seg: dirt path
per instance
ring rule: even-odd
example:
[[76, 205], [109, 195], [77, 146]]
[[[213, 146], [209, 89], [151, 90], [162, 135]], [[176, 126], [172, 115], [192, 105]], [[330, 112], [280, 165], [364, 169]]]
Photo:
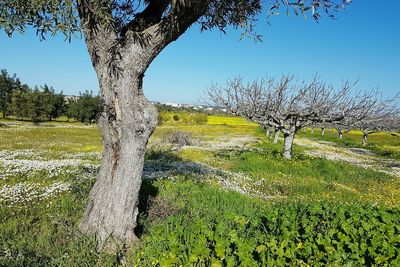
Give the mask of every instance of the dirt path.
[[298, 145], [308, 148], [307, 153], [312, 156], [328, 159], [328, 160], [343, 161], [359, 166], [372, 169], [392, 175], [400, 177], [400, 161], [393, 159], [383, 158], [377, 155], [373, 152], [369, 150], [360, 148], [351, 148], [341, 147], [332, 142], [313, 140], [305, 138], [297, 138], [294, 142]]

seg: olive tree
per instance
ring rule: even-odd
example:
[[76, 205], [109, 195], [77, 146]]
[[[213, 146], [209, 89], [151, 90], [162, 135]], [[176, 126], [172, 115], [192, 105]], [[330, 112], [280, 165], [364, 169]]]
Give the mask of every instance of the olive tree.
[[82, 232], [96, 235], [99, 249], [114, 242], [105, 242], [115, 240], [127, 245], [137, 240], [134, 230], [137, 224], [139, 190], [141, 186], [145, 149], [149, 138], [157, 124], [157, 109], [144, 97], [143, 86], [143, 78], [148, 67], [164, 48], [177, 39], [192, 25], [196, 23], [200, 24], [202, 30], [217, 28], [223, 31], [229, 26], [243, 28], [243, 33], [259, 37], [253, 30], [257, 19], [265, 7], [268, 15], [277, 14], [281, 7], [296, 14], [309, 15], [318, 20], [325, 11], [332, 17], [334, 11], [343, 8], [350, 0], [310, 0], [293, 2], [278, 0], [263, 1], [259, 0], [34, 0], [1, 0], [0, 5], [0, 26], [10, 35], [15, 31], [23, 32], [27, 26], [33, 26], [41, 38], [45, 38], [46, 33], [56, 34], [61, 31], [69, 39], [76, 34], [83, 33], [91, 60], [97, 75], [104, 107], [99, 123], [104, 145], [102, 164], [95, 184], [90, 193], [88, 204], [79, 227]]

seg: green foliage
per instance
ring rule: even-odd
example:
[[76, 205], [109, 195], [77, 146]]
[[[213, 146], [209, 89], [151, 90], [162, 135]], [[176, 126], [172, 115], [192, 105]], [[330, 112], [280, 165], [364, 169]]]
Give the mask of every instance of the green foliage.
[[175, 114], [174, 114], [172, 118], [173, 118], [174, 121], [179, 121], [180, 117], [179, 119], [179, 115]]
[[74, 118], [78, 121], [86, 123], [92, 123], [97, 121], [101, 113], [103, 108], [103, 104], [100, 96], [94, 96], [92, 91], [85, 91], [84, 93], [80, 93], [80, 97], [76, 100], [69, 103], [68, 116]]
[[53, 89], [49, 90], [47, 86], [44, 87], [45, 91], [40, 91], [38, 87], [33, 90], [28, 89], [20, 89], [13, 92], [12, 94], [10, 106], [11, 115], [21, 119], [25, 119], [29, 118], [32, 122], [37, 123], [54, 118], [59, 116], [65, 112], [65, 104], [64, 97], [61, 92], [61, 94], [55, 94]]
[[63, 33], [69, 39], [76, 33], [80, 31], [80, 25], [75, 0], [37, 0], [33, 1], [17, 0], [2, 0], [0, 3], [0, 29], [3, 29], [10, 37], [14, 31], [23, 32], [28, 25], [32, 25], [36, 30], [37, 33], [43, 40], [46, 33], [50, 33], [54, 35], [59, 32]]
[[[154, 9], [150, 1], [114, 0], [37, 0], [33, 1], [17, 0], [1, 0], [0, 5], [0, 26], [10, 37], [15, 31], [24, 32], [27, 26], [33, 26], [42, 39], [48, 33], [55, 34], [61, 32], [69, 39], [80, 31], [80, 21], [87, 19], [93, 28], [97, 25], [114, 28], [118, 36], [124, 35], [127, 25], [141, 17], [142, 21], [152, 20], [153, 13], [146, 11]], [[192, 13], [196, 14], [197, 19], [190, 23], [198, 22], [201, 26], [201, 31], [215, 28], [224, 32], [228, 26], [243, 29], [242, 36], [250, 36], [258, 40], [262, 37], [255, 33], [255, 23], [265, 7], [267, 16], [279, 14], [280, 9], [286, 10], [287, 15], [291, 12], [296, 15], [303, 15], [310, 14], [317, 22], [323, 13], [327, 13], [329, 17], [334, 17], [334, 13], [352, 2], [347, 0], [320, 0], [292, 2], [277, 0], [270, 0], [267, 5], [260, 0], [245, 1], [241, 0], [227, 0], [223, 1], [209, 1], [204, 3], [196, 1], [172, 1], [173, 5], [158, 5], [156, 10], [162, 14], [169, 14], [168, 11], [185, 10], [184, 17]], [[85, 12], [78, 13], [79, 4], [84, 11], [90, 10], [90, 19], [79, 15], [84, 16]], [[144, 23], [142, 27], [154, 25]]]
[[53, 88], [48, 86], [46, 83], [43, 87], [44, 101], [45, 108], [46, 114], [49, 120], [52, 120], [53, 118], [57, 118], [66, 113], [67, 108], [63, 93], [63, 92], [56, 94]]
[[2, 113], [3, 118], [5, 118], [11, 110], [12, 95], [15, 90], [19, 90], [26, 89], [27, 85], [22, 85], [20, 81], [16, 76], [15, 74], [11, 77], [5, 69], [2, 69], [0, 75], [0, 110]]
[[148, 222], [141, 249], [132, 253], [131, 262], [140, 266], [174, 266], [191, 264], [197, 266], [275, 266], [308, 265], [314, 266], [329, 265], [372, 265], [389, 264], [398, 265], [400, 261], [400, 210], [365, 206], [338, 205], [325, 203], [302, 203], [284, 202], [279, 204], [267, 205], [254, 201], [232, 192], [222, 192], [202, 184], [189, 181], [177, 183], [164, 181], [156, 183], [161, 195], [173, 196], [175, 203], [181, 205], [180, 213], [171, 216], [161, 222], [152, 223]]
[[89, 179], [77, 182], [76, 178], [60, 177], [58, 179], [69, 180], [75, 184], [72, 191], [63, 195], [62, 197], [50, 200], [45, 200], [38, 203], [32, 203], [27, 207], [16, 207], [10, 208], [3, 205], [0, 206], [0, 266], [113, 266], [117, 265], [118, 259], [116, 255], [111, 255], [99, 254], [95, 252], [95, 242], [94, 238], [88, 237], [81, 237], [76, 231], [78, 221], [83, 211], [88, 193], [93, 184], [93, 179]]
[[8, 74], [6, 70], [2, 70], [0, 77], [0, 110], [2, 111], [3, 117], [12, 116], [22, 119], [28, 119], [35, 123], [35, 124], [45, 120], [51, 120], [60, 116], [66, 112], [66, 106], [63, 93], [56, 94], [53, 88], [45, 84], [39, 91], [39, 88], [31, 89], [26, 85], [22, 84], [15, 74], [11, 78]]
[[159, 112], [158, 115], [158, 121], [159, 125], [161, 125], [169, 121], [170, 119], [170, 117], [168, 113], [163, 112]]
[[45, 96], [44, 94], [40, 92], [38, 88], [35, 88], [35, 90], [31, 92], [29, 92], [25, 93], [28, 94], [28, 99], [27, 114], [31, 121], [36, 124], [43, 120], [46, 116], [47, 114], [45, 99], [46, 101]]

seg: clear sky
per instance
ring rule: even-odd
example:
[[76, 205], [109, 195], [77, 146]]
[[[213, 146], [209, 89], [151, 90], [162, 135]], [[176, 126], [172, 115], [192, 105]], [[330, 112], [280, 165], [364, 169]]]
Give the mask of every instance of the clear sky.
[[[308, 79], [317, 71], [325, 81], [338, 86], [343, 79], [359, 79], [358, 88], [367, 90], [377, 86], [389, 97], [400, 91], [400, 17], [398, 13], [400, 9], [400, 0], [354, 0], [352, 5], [337, 15], [337, 21], [325, 17], [317, 24], [311, 19], [305, 20], [301, 17], [279, 15], [270, 19], [270, 26], [265, 22], [265, 17], [260, 17], [257, 28], [259, 33], [263, 35], [263, 43], [256, 43], [251, 39], [240, 40], [240, 31], [231, 30], [225, 35], [216, 30], [200, 33], [199, 28], [194, 26], [175, 42], [171, 44], [157, 57], [148, 70], [145, 76], [144, 86], [147, 97], [154, 101], [185, 103], [196, 103], [205, 87], [212, 82], [224, 82], [227, 78], [240, 75], [249, 80], [265, 75], [276, 76], [289, 73]], [[93, 69], [83, 39], [74, 39], [72, 43], [64, 42], [63, 36], [48, 37], [46, 41], [39, 41], [32, 30], [22, 35], [17, 33], [10, 39], [4, 33], [0, 32], [0, 68], [5, 68], [11, 73], [16, 73], [21, 80], [31, 86], [47, 83], [59, 91], [63, 90], [65, 94], [76, 94], [80, 91], [89, 90], [98, 91], [97, 79]]]

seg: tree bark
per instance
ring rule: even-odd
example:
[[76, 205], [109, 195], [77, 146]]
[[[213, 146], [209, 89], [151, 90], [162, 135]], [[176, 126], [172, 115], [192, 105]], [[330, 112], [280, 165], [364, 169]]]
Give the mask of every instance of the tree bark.
[[367, 139], [368, 133], [364, 132], [363, 131], [363, 136], [362, 141], [363, 145], [367, 145]]
[[293, 142], [295, 136], [295, 132], [291, 132], [290, 134], [284, 134], [284, 147], [283, 154], [284, 158], [289, 159], [291, 159], [292, 154], [292, 150]]
[[[150, 5], [119, 32], [114, 28], [98, 19], [96, 12], [105, 8], [102, 1], [77, 1], [78, 11], [88, 50], [98, 77], [104, 109], [99, 120], [99, 127], [103, 138], [104, 148], [102, 163], [96, 182], [89, 195], [88, 203], [79, 227], [83, 233], [96, 236], [98, 250], [113, 250], [118, 243], [129, 247], [137, 238], [134, 232], [137, 223], [139, 190], [141, 186], [145, 151], [148, 140], [158, 124], [156, 108], [144, 97], [142, 85], [144, 73], [157, 55], [170, 43], [174, 41], [186, 31], [207, 9], [209, 1], [192, 1], [190, 5], [181, 5], [176, 1], [172, 1], [172, 8], [165, 17], [161, 17], [168, 5], [160, 9], [156, 6]], [[152, 12], [161, 13], [154, 17]], [[146, 10], [151, 10], [149, 15]]]
[[325, 128], [323, 128], [325, 127], [321, 128], [322, 132], [322, 136], [325, 136]]
[[[101, 166], [95, 184], [90, 192], [87, 206], [79, 226], [81, 232], [88, 235], [95, 235], [97, 242], [97, 250], [114, 251], [118, 247], [131, 245], [138, 239], [134, 232], [137, 223], [139, 192], [141, 185], [145, 151], [149, 138], [157, 126], [158, 120], [156, 108], [145, 98], [142, 87], [144, 74], [147, 68], [156, 55], [161, 51], [160, 47], [149, 46], [143, 47], [134, 44], [126, 47], [116, 47], [119, 51], [119, 58], [113, 58], [107, 49], [107, 37], [106, 32], [99, 32], [103, 35], [94, 41], [87, 38], [88, 49], [98, 78], [103, 106], [103, 110], [98, 123], [103, 139], [104, 148]], [[109, 47], [113, 46], [110, 40]], [[101, 39], [102, 43], [97, 42]]]
[[137, 222], [139, 192], [141, 185], [145, 151], [148, 140], [157, 125], [157, 110], [144, 96], [142, 88], [143, 75], [138, 74], [133, 71], [126, 71], [116, 80], [109, 78], [107, 68], [98, 70], [101, 91], [105, 108], [99, 120], [99, 127], [103, 137], [104, 149], [101, 168], [97, 176], [97, 180], [89, 195], [88, 204], [79, 227], [82, 232], [96, 236], [99, 250], [106, 247], [111, 249], [119, 242], [123, 244], [131, 244], [138, 239], [134, 233]]
[[279, 137], [279, 130], [275, 129], [274, 132], [274, 138], [273, 143], [276, 144], [278, 143]]

